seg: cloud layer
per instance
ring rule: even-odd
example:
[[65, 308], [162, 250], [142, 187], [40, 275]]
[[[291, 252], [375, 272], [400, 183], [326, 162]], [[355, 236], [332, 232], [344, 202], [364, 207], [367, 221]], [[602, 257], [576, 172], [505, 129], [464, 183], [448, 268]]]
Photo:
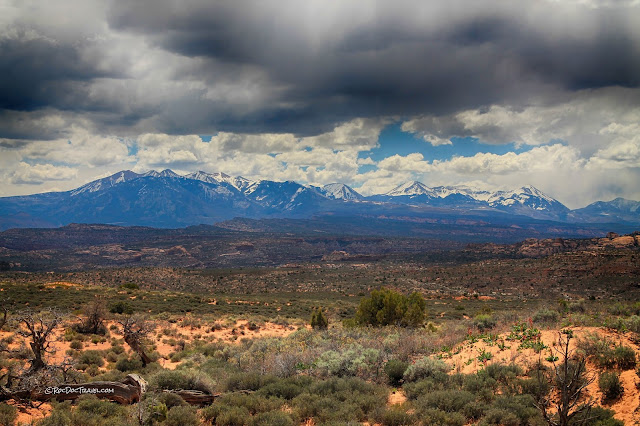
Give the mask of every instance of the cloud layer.
[[[9, 0], [0, 7], [0, 160], [0, 196], [72, 187], [103, 174], [123, 168], [173, 168], [184, 171], [202, 169], [274, 179], [294, 179], [317, 184], [341, 181], [360, 187], [363, 192], [377, 192], [406, 178], [419, 178], [441, 183], [481, 181], [491, 185], [532, 184], [570, 204], [579, 205], [605, 197], [622, 196], [639, 198], [640, 118], [640, 7], [637, 2], [547, 1], [520, 3], [497, 1], [361, 1], [357, 2], [285, 1], [212, 2], [203, 0], [66, 0], [53, 3], [34, 0]], [[384, 129], [394, 122], [432, 147], [455, 146], [451, 138], [474, 138], [488, 144], [515, 144], [520, 152], [499, 155], [483, 152], [436, 161], [428, 157], [428, 149], [372, 161], [370, 151], [395, 142], [384, 137]]]

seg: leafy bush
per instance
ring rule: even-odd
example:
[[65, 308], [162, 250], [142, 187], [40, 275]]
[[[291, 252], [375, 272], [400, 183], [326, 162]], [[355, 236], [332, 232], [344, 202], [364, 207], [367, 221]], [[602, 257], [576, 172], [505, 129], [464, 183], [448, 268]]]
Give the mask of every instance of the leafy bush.
[[312, 314], [310, 324], [313, 329], [326, 330], [328, 327], [328, 320], [324, 314], [321, 308], [317, 308]]
[[624, 390], [619, 378], [619, 374], [612, 372], [603, 372], [600, 376], [598, 383], [601, 392], [606, 400], [614, 400], [620, 397]]
[[424, 425], [431, 425], [462, 426], [466, 424], [467, 422], [464, 416], [460, 413], [450, 413], [437, 409], [425, 409], [417, 411], [417, 415]]
[[215, 420], [215, 426], [245, 426], [251, 423], [251, 417], [247, 409], [243, 407], [228, 407], [228, 406], [216, 415]]
[[637, 315], [633, 315], [627, 320], [626, 325], [627, 329], [634, 332], [635, 333], [640, 333], [640, 316]]
[[256, 391], [269, 384], [277, 381], [278, 380], [275, 376], [261, 375], [255, 372], [241, 372], [230, 375], [225, 385], [225, 389], [230, 392], [242, 390]]
[[419, 409], [424, 409], [429, 408], [438, 409], [447, 412], [461, 412], [466, 405], [472, 402], [476, 399], [475, 395], [470, 392], [462, 390], [443, 390], [428, 393], [418, 398], [415, 404]]
[[259, 394], [268, 397], [273, 397], [282, 398], [286, 400], [290, 400], [301, 394], [312, 382], [314, 380], [307, 376], [297, 376], [276, 381], [260, 388]]
[[188, 405], [181, 396], [177, 394], [169, 392], [163, 392], [158, 396], [158, 400], [162, 403], [169, 409], [179, 406], [183, 406]]
[[253, 417], [251, 425], [254, 426], [293, 426], [294, 423], [291, 417], [287, 413], [277, 410], [261, 413], [260, 413]]
[[168, 412], [167, 418], [165, 424], [168, 426], [197, 426], [201, 424], [197, 416], [197, 411], [193, 407], [189, 406], [173, 406]]
[[450, 368], [444, 361], [430, 357], [423, 357], [408, 367], [403, 376], [405, 382], [412, 382], [431, 377], [436, 378], [440, 378], [448, 372]]
[[119, 359], [116, 363], [116, 369], [122, 372], [135, 371], [139, 371], [142, 367], [142, 362], [140, 358], [136, 356], [131, 357], [133, 358], [124, 357]]
[[478, 328], [481, 331], [485, 331], [493, 328], [496, 326], [496, 322], [494, 318], [489, 314], [479, 314], [474, 317], [474, 326]]
[[365, 348], [358, 344], [353, 344], [341, 352], [332, 350], [322, 353], [315, 363], [318, 370], [326, 376], [335, 376], [339, 377], [352, 376], [357, 376], [365, 378], [369, 378], [379, 367], [381, 363], [381, 354], [379, 350], [371, 348]]
[[[533, 395], [524, 395], [502, 395], [496, 398], [492, 405], [493, 409], [503, 410], [516, 416], [517, 420], [516, 425], [529, 424], [538, 424], [537, 420], [541, 421], [541, 414], [535, 403]], [[489, 410], [486, 415], [489, 416]]]
[[555, 310], [548, 309], [546, 308], [542, 308], [533, 315], [532, 319], [534, 323], [543, 324], [553, 324], [557, 322], [559, 318], [559, 313]]
[[426, 313], [426, 304], [423, 298], [419, 293], [415, 292], [407, 296], [389, 289], [382, 288], [379, 290], [375, 290], [371, 292], [370, 296], [362, 299], [358, 308], [355, 319], [358, 324], [363, 325], [380, 326], [393, 325], [405, 327], [418, 327], [424, 324]]
[[387, 362], [384, 367], [384, 370], [387, 375], [389, 384], [393, 386], [399, 386], [403, 378], [405, 372], [409, 365], [408, 363], [403, 361], [392, 359]]
[[123, 301], [119, 301], [111, 305], [110, 310], [111, 313], [132, 315], [134, 311], [132, 306], [127, 302]]
[[335, 421], [346, 422], [364, 421], [377, 410], [386, 398], [387, 393], [385, 389], [357, 378], [333, 378], [325, 380], [314, 381], [305, 392], [294, 398], [289, 405], [293, 408], [293, 412], [299, 420], [314, 419], [315, 423]]
[[151, 389], [158, 390], [174, 390], [185, 389], [202, 391], [206, 393], [210, 393], [213, 387], [213, 386], [209, 379], [199, 372], [180, 370], [161, 370], [149, 379], [149, 384]]
[[636, 355], [634, 349], [628, 346], [620, 345], [615, 347], [613, 351], [613, 357], [618, 368], [625, 370], [627, 370], [635, 368], [636, 362]]
[[503, 409], [497, 408], [493, 408], [487, 411], [480, 425], [518, 426], [522, 424], [518, 418], [515, 414]]
[[78, 364], [94, 365], [101, 368], [104, 364], [104, 359], [102, 353], [99, 351], [93, 350], [89, 350], [82, 353], [78, 359]]
[[0, 425], [5, 426], [13, 426], [18, 416], [16, 408], [5, 403], [0, 403]]
[[127, 416], [126, 410], [123, 406], [104, 400], [100, 400], [93, 396], [85, 396], [79, 397], [76, 409], [72, 411], [70, 402], [54, 404], [51, 415], [42, 420], [38, 425], [42, 426], [79, 425], [124, 425], [133, 424]]
[[574, 424], [583, 424], [589, 426], [624, 426], [624, 422], [613, 418], [615, 411], [598, 406], [594, 406], [590, 410], [580, 413], [574, 417]]
[[415, 424], [418, 422], [414, 416], [399, 408], [393, 407], [385, 411], [382, 415], [381, 422], [383, 426], [402, 426]]

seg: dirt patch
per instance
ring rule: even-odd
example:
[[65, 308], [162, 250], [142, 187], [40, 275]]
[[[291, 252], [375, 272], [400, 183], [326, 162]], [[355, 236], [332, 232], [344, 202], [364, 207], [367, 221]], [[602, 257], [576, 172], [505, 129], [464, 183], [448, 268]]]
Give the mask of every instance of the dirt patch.
[[406, 396], [402, 390], [395, 390], [397, 391], [392, 391], [389, 395], [387, 403], [390, 406], [395, 405], [399, 405], [404, 403], [408, 400]]

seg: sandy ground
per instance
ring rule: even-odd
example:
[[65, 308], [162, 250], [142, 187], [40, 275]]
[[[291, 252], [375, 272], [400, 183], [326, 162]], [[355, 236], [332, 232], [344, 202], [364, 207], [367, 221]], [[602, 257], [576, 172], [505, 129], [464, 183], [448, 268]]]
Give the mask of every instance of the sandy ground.
[[[506, 341], [507, 334], [500, 335], [506, 346], [502, 351], [496, 344], [490, 345], [483, 341], [472, 343], [466, 342], [454, 350], [452, 357], [444, 360], [453, 367], [453, 371], [472, 374], [492, 363], [515, 363], [524, 367], [532, 365], [540, 360], [551, 367], [552, 363], [544, 359], [553, 353], [557, 355], [554, 344], [558, 339], [558, 330], [541, 330], [541, 341], [550, 348], [542, 350], [539, 355], [532, 349], [518, 349], [520, 341]], [[625, 425], [640, 424], [640, 394], [637, 388], [639, 381], [634, 369], [620, 372], [620, 379], [624, 387], [624, 393], [620, 399], [612, 403], [604, 401], [598, 386], [598, 368], [592, 364], [587, 363], [588, 375], [594, 378], [593, 382], [588, 386], [586, 398], [592, 398], [596, 404], [613, 410], [617, 419], [623, 421]], [[623, 344], [633, 348], [639, 361], [640, 357], [639, 347], [630, 339], [630, 335], [617, 333], [606, 329], [593, 327], [573, 327], [574, 337], [571, 341], [570, 350], [574, 350], [577, 340], [591, 334], [598, 334], [618, 344]], [[482, 362], [477, 358], [484, 352], [490, 353], [492, 357], [490, 361]]]
[[389, 406], [402, 404], [407, 401], [407, 398], [404, 393], [401, 389], [397, 389], [399, 390], [392, 391], [389, 395], [388, 400], [387, 402]]

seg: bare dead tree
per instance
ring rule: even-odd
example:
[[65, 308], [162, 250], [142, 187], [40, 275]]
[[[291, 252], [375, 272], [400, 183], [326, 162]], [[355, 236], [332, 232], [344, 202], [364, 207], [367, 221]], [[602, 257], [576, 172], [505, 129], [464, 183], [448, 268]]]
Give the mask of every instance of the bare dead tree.
[[[570, 342], [573, 337], [572, 331], [564, 330], [558, 334], [557, 344], [554, 349], [555, 357], [559, 359], [553, 362], [553, 367], [550, 378], [551, 388], [549, 393], [540, 396], [537, 405], [547, 423], [552, 426], [562, 426], [586, 424], [589, 419], [589, 413], [594, 403], [592, 399], [583, 400], [585, 389], [594, 381], [595, 377], [586, 375], [586, 358], [582, 356], [576, 356], [575, 351], [570, 348]], [[550, 411], [551, 406], [555, 406], [555, 412]], [[543, 374], [538, 369], [538, 375]], [[543, 379], [538, 377], [539, 381]]]
[[46, 356], [55, 352], [51, 345], [53, 340], [53, 334], [55, 330], [61, 323], [64, 317], [61, 313], [52, 309], [39, 312], [28, 310], [19, 312], [16, 317], [16, 321], [19, 325], [16, 332], [27, 340], [31, 348], [33, 355], [30, 361], [30, 366], [26, 374], [30, 375], [47, 367]]
[[124, 340], [131, 348], [135, 352], [140, 356], [144, 366], [153, 361], [146, 352], [145, 347], [145, 341], [149, 334], [155, 329], [155, 325], [141, 316], [131, 315], [133, 316], [128, 316], [118, 321], [123, 327]]
[[104, 321], [106, 314], [105, 302], [103, 298], [98, 297], [88, 304], [84, 310], [86, 317], [77, 327], [77, 331], [88, 334], [106, 334], [106, 329], [104, 326]]

